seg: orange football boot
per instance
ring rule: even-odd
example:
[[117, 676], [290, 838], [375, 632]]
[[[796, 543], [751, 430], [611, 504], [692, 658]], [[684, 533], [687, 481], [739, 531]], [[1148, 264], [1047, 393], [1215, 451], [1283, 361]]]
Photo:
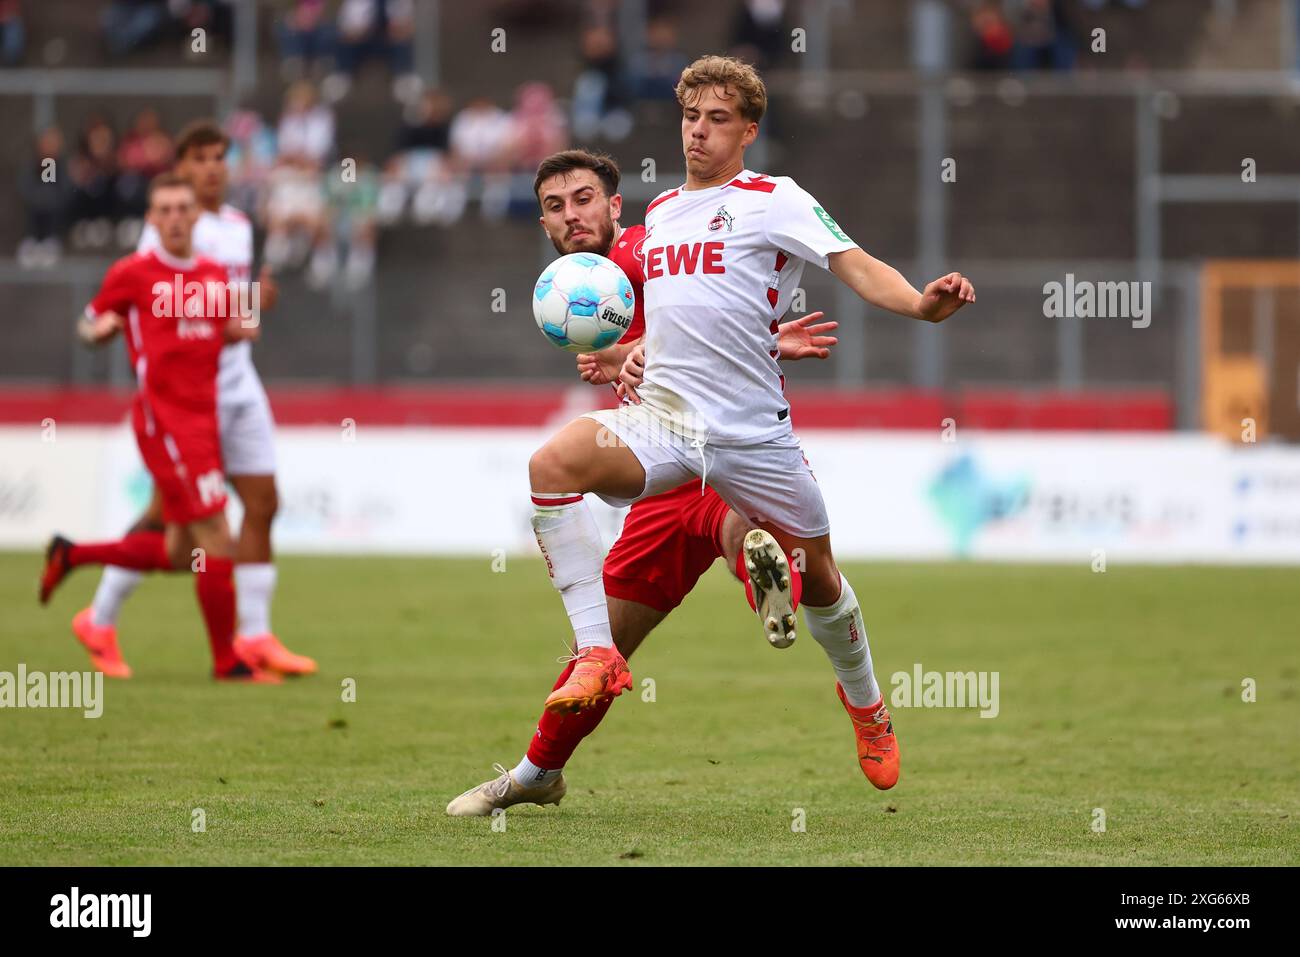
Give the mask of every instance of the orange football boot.
[[572, 658], [576, 663], [566, 683], [549, 695], [545, 703], [545, 711], [556, 714], [576, 713], [606, 698], [612, 698], [631, 688], [632, 676], [625, 660], [616, 647], [591, 647], [581, 650]]
[[267, 634], [252, 636], [236, 636], [234, 644], [236, 653], [253, 668], [294, 676], [314, 674], [317, 670], [317, 662], [310, 658], [290, 652], [273, 634]]
[[126, 679], [131, 677], [132, 671], [122, 657], [117, 641], [116, 629], [113, 625], [102, 626], [94, 624], [91, 607], [83, 609], [73, 617], [71, 625], [73, 633], [89, 654], [95, 669], [102, 672], [108, 677]]
[[890, 715], [883, 702], [883, 696], [876, 705], [865, 708], [854, 707], [848, 701], [841, 685], [837, 682], [837, 692], [853, 723], [860, 766], [869, 781], [878, 789], [885, 790], [893, 787], [897, 782], [900, 771], [899, 750]]

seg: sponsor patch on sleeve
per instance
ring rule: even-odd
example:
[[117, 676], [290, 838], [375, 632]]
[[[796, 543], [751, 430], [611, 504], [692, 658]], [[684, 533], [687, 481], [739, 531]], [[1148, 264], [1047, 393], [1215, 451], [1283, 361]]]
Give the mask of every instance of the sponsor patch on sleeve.
[[836, 222], [822, 207], [816, 206], [813, 211], [834, 237], [842, 242], [853, 242], [843, 231]]

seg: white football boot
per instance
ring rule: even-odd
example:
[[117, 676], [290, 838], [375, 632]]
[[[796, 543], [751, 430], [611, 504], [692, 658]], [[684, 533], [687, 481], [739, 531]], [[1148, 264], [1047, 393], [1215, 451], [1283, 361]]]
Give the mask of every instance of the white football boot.
[[796, 639], [796, 619], [793, 602], [791, 570], [783, 551], [772, 535], [760, 528], [747, 532], [742, 545], [745, 567], [748, 573], [758, 616], [763, 624], [765, 635], [773, 647], [788, 648]]
[[503, 809], [517, 804], [531, 803], [541, 806], [552, 804], [558, 805], [566, 793], [567, 787], [562, 772], [549, 782], [535, 787], [527, 787], [517, 782], [506, 768], [494, 763], [493, 768], [500, 773], [498, 777], [468, 790], [454, 799], [447, 805], [446, 814], [450, 816], [489, 816], [498, 808]]

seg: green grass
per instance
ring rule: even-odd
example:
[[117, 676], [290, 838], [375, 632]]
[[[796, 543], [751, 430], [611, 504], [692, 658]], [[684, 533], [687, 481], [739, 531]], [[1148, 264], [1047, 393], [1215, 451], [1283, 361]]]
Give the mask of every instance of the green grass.
[[[769, 648], [720, 563], [631, 661], [638, 693], [621, 697], [567, 769], [570, 793], [558, 808], [513, 808], [501, 833], [486, 819], [446, 819], [446, 800], [520, 758], [557, 670], [567, 623], [539, 563], [514, 559], [503, 574], [483, 560], [284, 558], [274, 617], [282, 639], [321, 661], [322, 674], [279, 687], [215, 686], [207, 677], [207, 651], [188, 579], [148, 580], [122, 615], [122, 644], [136, 678], [107, 684], [102, 718], [55, 710], [0, 710], [0, 864], [1300, 864], [1299, 575], [1284, 569], [1030, 567], [997, 565], [861, 565], [846, 567], [864, 607], [879, 676], [912, 669], [1000, 672], [1001, 714], [989, 720], [970, 710], [895, 708], [903, 759], [903, 780], [889, 793], [874, 792], [857, 769], [852, 738], [823, 654], [806, 633], [788, 652]], [[67, 622], [89, 599], [98, 574], [78, 571], [46, 610], [35, 604], [36, 555], [0, 555], [0, 670], [71, 670], [87, 666]], [[1250, 676], [1259, 685], [1256, 703], [1241, 702], [1241, 681]], [[343, 679], [356, 679], [357, 702], [341, 701]], [[206, 811], [206, 833], [190, 830], [195, 807]], [[1094, 807], [1106, 811], [1106, 833], [1091, 830]], [[641, 700], [643, 679], [655, 679], [655, 702]], [[806, 832], [790, 829], [797, 808], [806, 812]]]

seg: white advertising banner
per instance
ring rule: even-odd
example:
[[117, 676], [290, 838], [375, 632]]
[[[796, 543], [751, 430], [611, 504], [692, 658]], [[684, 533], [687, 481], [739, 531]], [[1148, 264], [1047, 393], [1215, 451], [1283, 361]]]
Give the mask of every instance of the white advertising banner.
[[[1248, 562], [1300, 563], [1300, 448], [1231, 446], [1211, 436], [1169, 434], [961, 433], [949, 442], [937, 433], [807, 431], [800, 436], [830, 509], [836, 553], [844, 558], [971, 559], [1092, 562], [1103, 552], [1108, 561], [1231, 563]], [[281, 428], [278, 434], [281, 510], [276, 527], [277, 547], [288, 552], [455, 554], [532, 553], [535, 549], [529, 524], [528, 457], [546, 436], [535, 429], [361, 428], [351, 432], [333, 428]], [[0, 548], [34, 548], [56, 530], [78, 539], [115, 537], [129, 526], [148, 498], [150, 485], [127, 426], [112, 428], [62, 428], [54, 436], [33, 428], [0, 427]], [[616, 536], [621, 514], [591, 499], [608, 542]], [[232, 498], [231, 519], [238, 522], [238, 505]]]

